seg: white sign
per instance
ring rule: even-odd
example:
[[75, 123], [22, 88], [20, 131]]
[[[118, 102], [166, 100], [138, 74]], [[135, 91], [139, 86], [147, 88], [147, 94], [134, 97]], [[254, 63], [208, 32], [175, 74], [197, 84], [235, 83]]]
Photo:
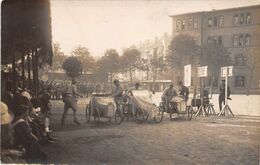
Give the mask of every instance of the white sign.
[[203, 67], [198, 67], [198, 77], [207, 77], [207, 67], [209, 66], [201, 66]]
[[185, 65], [184, 68], [184, 85], [187, 86], [191, 86], [191, 64], [189, 65]]
[[226, 67], [221, 67], [221, 77], [225, 77], [228, 71], [228, 76], [231, 77], [229, 76], [233, 76], [233, 66], [228, 66]]

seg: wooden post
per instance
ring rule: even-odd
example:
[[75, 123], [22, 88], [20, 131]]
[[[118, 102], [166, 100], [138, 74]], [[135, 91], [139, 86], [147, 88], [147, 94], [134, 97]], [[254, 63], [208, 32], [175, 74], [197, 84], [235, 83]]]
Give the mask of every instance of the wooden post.
[[40, 51], [36, 50], [35, 57], [35, 92], [36, 98], [38, 98], [39, 88], [39, 79], [38, 75], [39, 61], [38, 54], [39, 56], [39, 52]]
[[12, 53], [12, 91], [14, 95], [16, 92], [16, 87], [17, 89], [16, 84], [16, 71], [15, 67], [16, 69], [15, 58], [15, 48], [14, 51]]
[[31, 62], [30, 55], [30, 51], [28, 51], [27, 58], [27, 63], [28, 67], [27, 65], [28, 69], [28, 88], [31, 88]]
[[35, 75], [36, 77], [35, 72], [35, 50], [33, 50], [32, 53], [32, 66], [33, 80], [33, 95], [35, 98], [35, 91], [36, 93], [35, 86], [36, 86], [35, 79]]
[[22, 66], [22, 89], [25, 89], [25, 52], [24, 53], [23, 51], [21, 60]]

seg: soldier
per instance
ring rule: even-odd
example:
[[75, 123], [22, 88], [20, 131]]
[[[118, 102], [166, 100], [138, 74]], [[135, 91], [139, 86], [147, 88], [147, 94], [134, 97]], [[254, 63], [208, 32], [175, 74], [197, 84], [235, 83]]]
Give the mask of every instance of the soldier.
[[77, 123], [75, 124], [80, 125], [80, 122], [79, 122], [77, 117], [76, 114], [78, 108], [77, 107], [77, 96], [83, 97], [77, 92], [76, 87], [76, 81], [74, 80], [72, 80], [72, 84], [67, 87], [65, 92], [64, 105], [64, 110], [61, 122], [62, 125], [66, 124], [65, 123], [65, 119], [68, 111], [70, 107], [71, 109], [72, 107], [74, 118], [74, 123]]
[[[221, 112], [222, 109], [222, 104], [225, 104], [225, 80], [222, 80], [220, 85], [220, 89], [218, 90], [220, 90], [219, 99], [219, 108]], [[227, 95], [228, 99], [230, 99], [231, 101], [230, 94], [231, 94], [229, 86], [227, 88]]]
[[186, 102], [188, 100], [189, 96], [189, 89], [185, 86], [184, 86], [182, 81], [179, 81], [178, 86], [179, 84], [179, 95], [183, 97], [185, 100]]
[[116, 104], [117, 109], [120, 105], [120, 104], [123, 94], [123, 88], [120, 84], [119, 80], [114, 80], [113, 83], [115, 85], [116, 89], [112, 92], [111, 96], [115, 98], [114, 99]]
[[164, 90], [164, 91], [161, 98], [164, 103], [165, 109], [168, 109], [170, 102], [174, 96], [177, 96], [177, 93], [173, 87], [173, 84], [170, 84], [170, 86]]

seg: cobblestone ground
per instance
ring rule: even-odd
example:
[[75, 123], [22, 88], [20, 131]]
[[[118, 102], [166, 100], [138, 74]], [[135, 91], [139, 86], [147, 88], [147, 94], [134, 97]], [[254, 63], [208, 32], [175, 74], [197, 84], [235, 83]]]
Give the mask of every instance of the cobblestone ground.
[[171, 164], [189, 164], [195, 164], [208, 165], [212, 164], [225, 165], [259, 165], [260, 117], [238, 116], [234, 118], [215, 117], [202, 117], [194, 118], [190, 121], [183, 119], [178, 119], [170, 121], [166, 114], [163, 122], [159, 124], [155, 124], [152, 119], [148, 119], [148, 121], [142, 124], [137, 124], [133, 121], [124, 122], [120, 125], [109, 123], [103, 123], [98, 125], [94, 122], [86, 123], [84, 116], [84, 111], [86, 100], [80, 100], [79, 105], [79, 115], [82, 126], [76, 126], [72, 121], [72, 112], [68, 115], [66, 125], [60, 125], [60, 121], [62, 112], [63, 105], [61, 101], [57, 101], [53, 102], [53, 117], [52, 121], [55, 132], [52, 134], [58, 138], [56, 144], [44, 146], [43, 149], [47, 154], [49, 159], [49, 163], [88, 164], [92, 165], [97, 164], [119, 165], [126, 164]]

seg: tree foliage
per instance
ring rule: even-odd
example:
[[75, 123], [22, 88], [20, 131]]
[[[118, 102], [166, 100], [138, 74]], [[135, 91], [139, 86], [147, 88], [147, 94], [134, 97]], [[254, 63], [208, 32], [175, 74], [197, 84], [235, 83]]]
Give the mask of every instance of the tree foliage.
[[70, 57], [66, 58], [62, 65], [62, 67], [66, 72], [69, 77], [74, 78], [82, 74], [82, 65], [80, 61], [79, 61], [77, 57]]
[[90, 54], [89, 50], [86, 47], [79, 45], [76, 47], [75, 47], [71, 54], [79, 59], [82, 63], [83, 71], [85, 72], [92, 71], [94, 70], [96, 66], [95, 64], [96, 64], [94, 59]]
[[205, 45], [204, 45], [203, 49], [202, 64], [210, 66], [214, 66], [214, 68], [218, 68], [229, 65], [231, 64], [231, 60], [229, 54], [230, 54], [226, 48], [221, 45], [213, 43], [209, 43]]
[[140, 51], [134, 48], [130, 48], [132, 49], [127, 49], [120, 58], [120, 68], [121, 72], [128, 72], [130, 75], [130, 80], [132, 86], [133, 79], [133, 75], [136, 70], [140, 68], [141, 64], [141, 55]]
[[114, 76], [118, 71], [119, 69], [119, 56], [118, 52], [114, 49], [107, 49], [103, 57], [97, 62], [98, 68], [98, 75], [102, 75], [107, 81], [107, 78], [109, 75], [112, 80]]
[[201, 47], [197, 44], [195, 39], [193, 36], [184, 34], [180, 34], [171, 40], [168, 50], [166, 58], [170, 67], [176, 69], [177, 75], [178, 73], [178, 78], [181, 78], [183, 74], [183, 69], [184, 65], [190, 64], [195, 62], [196, 56], [197, 58], [200, 54]]
[[193, 36], [184, 34], [181, 34], [172, 39], [168, 48], [167, 59], [169, 63], [172, 68], [183, 68], [183, 66], [189, 63], [191, 63], [194, 58], [200, 54], [200, 47], [196, 42], [195, 38]]
[[52, 66], [52, 70], [55, 70], [62, 69], [62, 65], [65, 59], [66, 59], [66, 55], [65, 57], [64, 52], [61, 51], [60, 44], [58, 43], [54, 43], [53, 50], [53, 56], [54, 54], [52, 61], [53, 61]]

